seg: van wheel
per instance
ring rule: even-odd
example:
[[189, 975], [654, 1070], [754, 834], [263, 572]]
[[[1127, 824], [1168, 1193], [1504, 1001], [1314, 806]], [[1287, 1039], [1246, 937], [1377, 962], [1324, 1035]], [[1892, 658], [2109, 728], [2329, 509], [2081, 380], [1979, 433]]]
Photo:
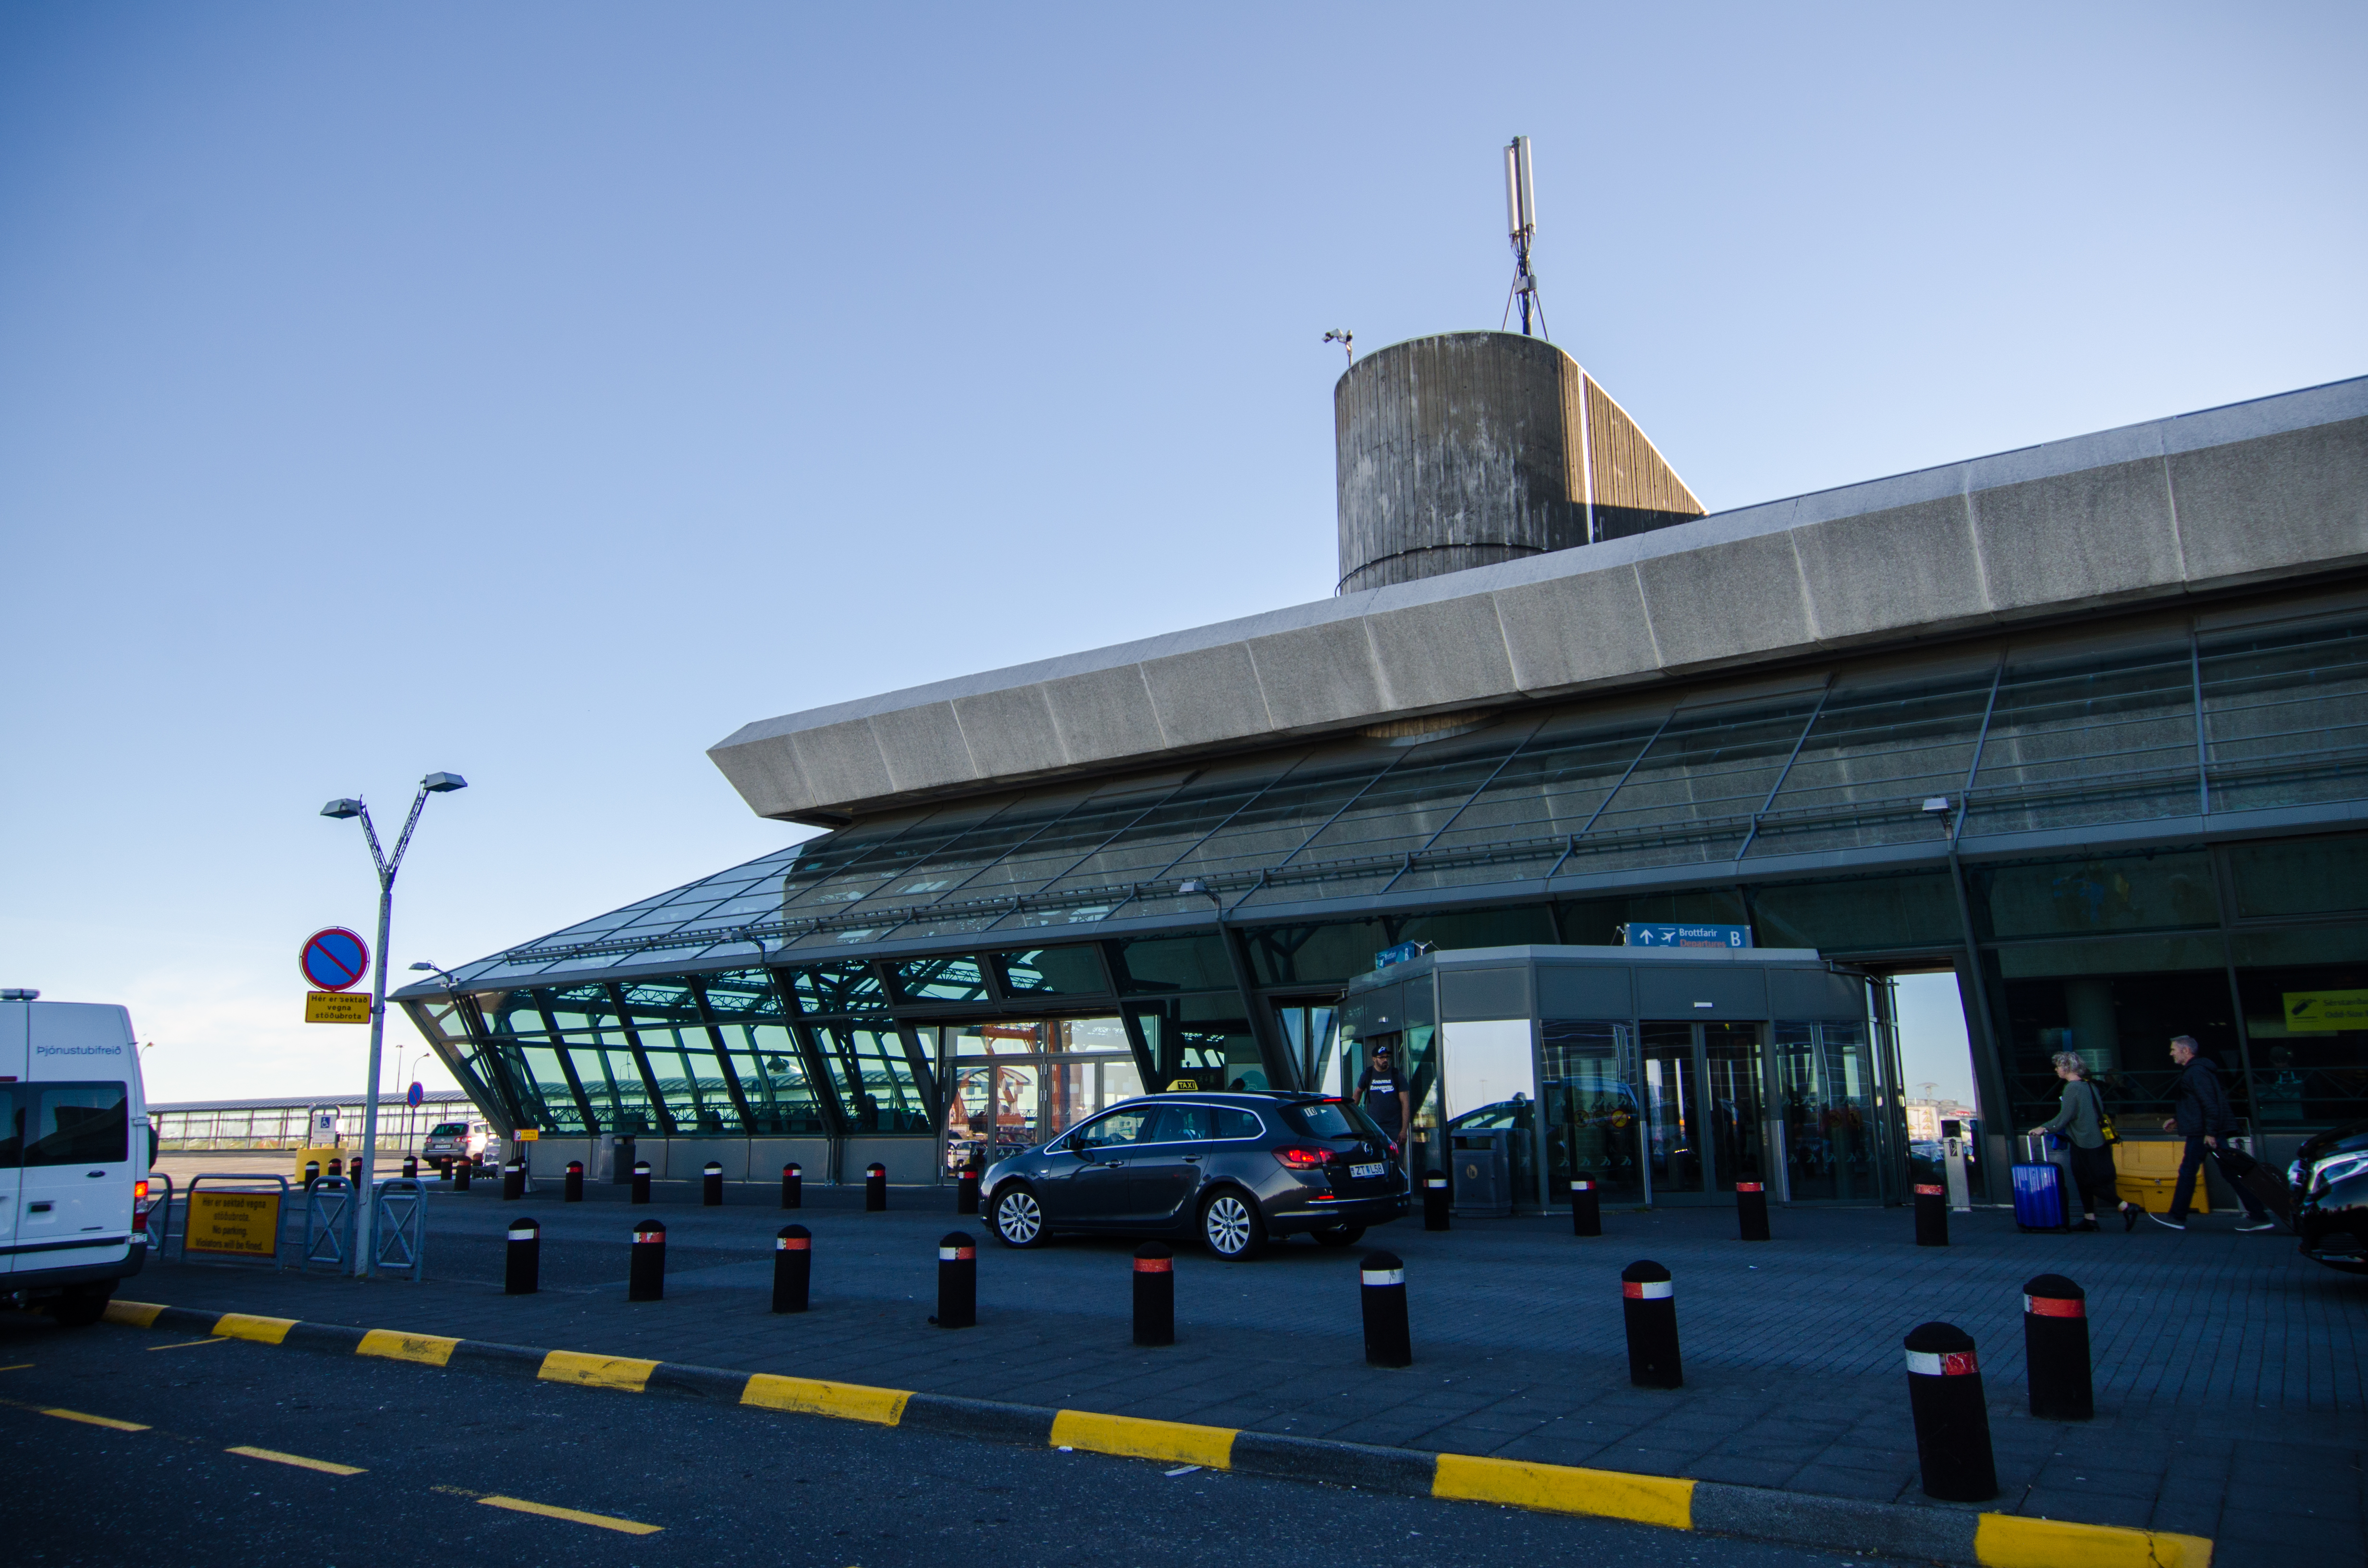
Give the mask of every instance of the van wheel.
[[111, 1282], [68, 1287], [62, 1295], [47, 1304], [46, 1311], [61, 1327], [75, 1328], [90, 1326], [101, 1319], [114, 1292], [115, 1285]]
[[1354, 1244], [1364, 1233], [1365, 1226], [1342, 1224], [1317, 1230], [1312, 1233], [1319, 1245], [1331, 1248], [1346, 1247]]
[[1201, 1212], [1201, 1233], [1204, 1244], [1212, 1255], [1224, 1261], [1244, 1261], [1256, 1256], [1263, 1248], [1266, 1238], [1265, 1227], [1256, 1202], [1238, 1190], [1224, 1188], [1205, 1203]]

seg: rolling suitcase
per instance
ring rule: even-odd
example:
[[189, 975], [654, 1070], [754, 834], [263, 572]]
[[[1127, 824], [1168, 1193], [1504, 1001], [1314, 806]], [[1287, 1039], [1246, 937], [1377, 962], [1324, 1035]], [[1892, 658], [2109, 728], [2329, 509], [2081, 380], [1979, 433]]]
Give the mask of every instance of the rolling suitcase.
[[2245, 1150], [2225, 1142], [2214, 1153], [2223, 1176], [2234, 1186], [2249, 1194], [2270, 1212], [2291, 1228], [2291, 1197], [2286, 1181]]
[[2063, 1167], [2052, 1162], [2012, 1165], [2011, 1178], [2014, 1213], [2019, 1229], [2025, 1231], [2063, 1231], [2066, 1223], [2066, 1194]]

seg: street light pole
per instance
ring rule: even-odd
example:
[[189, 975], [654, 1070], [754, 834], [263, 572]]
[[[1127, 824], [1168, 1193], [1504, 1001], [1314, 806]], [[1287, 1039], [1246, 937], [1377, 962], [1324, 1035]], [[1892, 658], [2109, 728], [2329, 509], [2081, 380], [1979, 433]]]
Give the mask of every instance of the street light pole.
[[375, 1229], [374, 1176], [393, 890], [397, 873], [428, 795], [466, 789], [466, 780], [455, 774], [439, 772], [423, 778], [392, 858], [384, 853], [366, 805], [359, 799], [346, 798], [331, 801], [320, 813], [335, 819], [359, 818], [381, 882], [371, 1011], [361, 1177], [354, 1186], [359, 1203], [353, 1272], [359, 1278], [375, 1276]]

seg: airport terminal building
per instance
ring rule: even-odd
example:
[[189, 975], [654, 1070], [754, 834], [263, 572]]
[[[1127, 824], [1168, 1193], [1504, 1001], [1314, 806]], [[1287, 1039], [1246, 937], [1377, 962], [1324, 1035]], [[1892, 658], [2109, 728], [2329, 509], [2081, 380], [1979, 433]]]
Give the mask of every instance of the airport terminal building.
[[[1476, 332], [1397, 344], [1352, 365], [1338, 390], [1342, 593], [1269, 614], [750, 723], [711, 754], [758, 814], [826, 830], [804, 842], [481, 960], [398, 998], [493, 1122], [541, 1131], [537, 1165], [583, 1156], [604, 1176], [624, 1148], [678, 1176], [718, 1159], [731, 1176], [856, 1179], [876, 1159], [899, 1181], [934, 1181], [975, 1153], [1037, 1141], [1127, 1095], [1181, 1086], [1334, 1087], [1384, 1037], [1413, 1064], [1427, 1160], [1453, 1127], [1506, 1129], [1524, 1203], [1588, 1174], [1645, 1202], [1706, 1201], [1748, 1173], [1787, 1202], [1897, 1200], [1907, 1149], [1886, 977], [1941, 970], [1959, 977], [1995, 1173], [2006, 1134], [2053, 1112], [2055, 1051], [2088, 1057], [2125, 1123], [2164, 1105], [2169, 1034], [2193, 1033], [2217, 1059], [2265, 1158], [2368, 1108], [2368, 381], [2357, 380], [1707, 517], [1616, 402], [1543, 339]], [[1717, 949], [1658, 950], [1676, 926]]]

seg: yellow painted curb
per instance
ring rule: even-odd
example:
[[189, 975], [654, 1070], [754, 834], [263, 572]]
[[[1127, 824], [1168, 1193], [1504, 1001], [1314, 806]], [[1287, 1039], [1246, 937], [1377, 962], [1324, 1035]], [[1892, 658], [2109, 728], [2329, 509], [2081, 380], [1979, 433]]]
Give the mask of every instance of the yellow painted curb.
[[109, 1300], [103, 1313], [105, 1321], [124, 1325], [144, 1327], [151, 1326], [165, 1309], [163, 1304], [141, 1302], [120, 1300]]
[[356, 1354], [443, 1367], [448, 1365], [454, 1349], [461, 1342], [456, 1338], [404, 1333], [374, 1328], [367, 1332], [356, 1349]]
[[224, 1314], [216, 1322], [211, 1332], [215, 1336], [249, 1340], [275, 1346], [281, 1344], [299, 1320], [233, 1312]]
[[537, 1374], [541, 1380], [588, 1386], [614, 1388], [634, 1392], [643, 1392], [650, 1376], [661, 1363], [655, 1360], [600, 1356], [564, 1351], [552, 1351], [546, 1356]]
[[842, 1418], [889, 1426], [897, 1426], [910, 1395], [909, 1392], [769, 1374], [752, 1374], [745, 1387], [740, 1403], [746, 1405]]
[[1434, 1496], [1510, 1505], [1531, 1509], [1611, 1517], [1679, 1529], [1691, 1529], [1691, 1501], [1694, 1481], [1444, 1453], [1439, 1455], [1432, 1491]]
[[1049, 1438], [1049, 1446], [1075, 1448], [1110, 1455], [1165, 1460], [1227, 1469], [1236, 1430], [1150, 1419], [1063, 1410], [1056, 1413]]
[[2125, 1528], [2103, 1527], [1991, 1513], [1980, 1516], [1975, 1542], [1976, 1561], [1989, 1568], [2209, 1568], [2214, 1543], [2206, 1538]]

